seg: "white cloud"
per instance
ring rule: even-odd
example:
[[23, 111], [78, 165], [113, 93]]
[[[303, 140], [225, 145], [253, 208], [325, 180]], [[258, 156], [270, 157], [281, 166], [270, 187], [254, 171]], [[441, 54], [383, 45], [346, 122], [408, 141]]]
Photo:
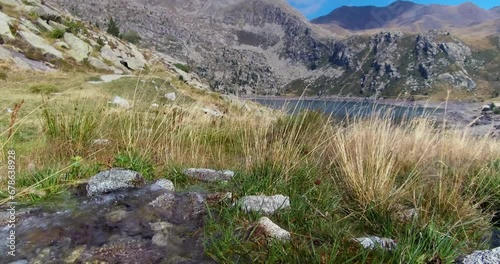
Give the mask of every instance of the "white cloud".
[[299, 10], [305, 15], [308, 15], [313, 14], [320, 10], [324, 4], [325, 4], [326, 0], [288, 0], [288, 2], [294, 6]]

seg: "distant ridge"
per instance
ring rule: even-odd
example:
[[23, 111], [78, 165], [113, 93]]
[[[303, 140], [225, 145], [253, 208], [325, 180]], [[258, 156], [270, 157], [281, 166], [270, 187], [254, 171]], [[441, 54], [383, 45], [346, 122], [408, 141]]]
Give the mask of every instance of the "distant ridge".
[[314, 19], [310, 22], [332, 29], [333, 24], [343, 29], [353, 31], [360, 31], [386, 28], [414, 32], [423, 32], [434, 29], [444, 29], [465, 28], [473, 26], [500, 18], [500, 7], [496, 7], [489, 10], [484, 9], [470, 2], [455, 6], [441, 5], [432, 4], [428, 5], [417, 4], [409, 1], [397, 1], [385, 7], [367, 6], [343, 6], [336, 9], [327, 15]]

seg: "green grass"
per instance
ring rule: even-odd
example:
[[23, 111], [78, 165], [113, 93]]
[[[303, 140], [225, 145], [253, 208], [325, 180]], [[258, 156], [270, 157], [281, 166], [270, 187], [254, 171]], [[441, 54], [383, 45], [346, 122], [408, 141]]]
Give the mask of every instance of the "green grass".
[[7, 73], [6, 73], [2, 71], [0, 71], [0, 80], [6, 80], [8, 76]]
[[33, 85], [29, 87], [29, 90], [31, 93], [48, 95], [48, 94], [61, 92], [61, 90], [57, 87], [53, 85], [47, 84], [40, 84], [36, 85]]
[[49, 33], [51, 38], [56, 39], [60, 39], [64, 37], [65, 31], [60, 29], [55, 29], [53, 30]]
[[174, 64], [175, 67], [185, 72], [189, 73], [191, 70], [190, 66], [183, 64], [178, 63]]

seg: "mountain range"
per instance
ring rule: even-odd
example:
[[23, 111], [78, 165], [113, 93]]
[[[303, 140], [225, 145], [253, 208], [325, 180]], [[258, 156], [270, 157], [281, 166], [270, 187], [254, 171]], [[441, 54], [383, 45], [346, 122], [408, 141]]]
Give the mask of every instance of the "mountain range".
[[309, 21], [284, 0], [95, 0], [82, 1], [61, 0], [45, 0], [93, 24], [105, 29], [110, 18], [115, 18], [123, 32], [137, 32], [142, 38], [141, 46], [154, 48], [188, 64], [192, 70], [209, 83], [212, 89], [228, 93], [243, 94], [311, 94], [338, 94], [356, 96], [386, 96], [434, 94], [450, 88], [474, 97], [483, 96], [490, 97], [500, 93], [498, 69], [499, 60], [499, 9], [484, 10], [470, 3], [457, 6], [421, 5], [405, 1], [398, 1], [386, 7], [342, 7], [325, 16]]
[[[355, 32], [358, 31], [386, 29], [396, 29], [408, 32], [423, 32], [434, 29], [445, 29], [450, 30], [467, 28], [483, 23], [500, 19], [499, 7], [490, 10], [486, 10], [470, 2], [455, 6], [437, 5], [422, 5], [407, 1], [396, 1], [385, 7], [365, 6], [360, 7], [352, 6], [343, 6], [334, 10], [327, 15], [315, 19], [310, 22], [326, 26], [336, 25], [343, 29]], [[494, 32], [498, 33], [500, 28], [491, 28], [490, 32]]]

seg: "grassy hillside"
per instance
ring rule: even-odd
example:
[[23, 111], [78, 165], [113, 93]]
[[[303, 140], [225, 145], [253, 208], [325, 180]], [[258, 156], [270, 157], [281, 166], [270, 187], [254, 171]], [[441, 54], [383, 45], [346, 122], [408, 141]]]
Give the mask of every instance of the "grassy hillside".
[[[488, 138], [472, 138], [459, 131], [437, 131], [429, 120], [419, 119], [396, 125], [384, 116], [374, 116], [366, 120], [354, 119], [340, 124], [316, 112], [306, 112], [293, 116], [252, 107], [252, 112], [225, 102], [216, 94], [191, 88], [163, 71], [159, 70], [147, 75], [101, 84], [87, 83], [96, 79], [95, 73], [39, 74], [7, 71], [2, 92], [0, 124], [2, 153], [0, 171], [6, 171], [5, 155], [9, 149], [16, 149], [18, 157], [18, 200], [33, 203], [58, 200], [74, 187], [99, 171], [111, 167], [123, 167], [140, 171], [147, 179], [168, 178], [182, 191], [194, 183], [179, 171], [187, 167], [205, 167], [236, 170], [236, 180], [227, 184], [214, 184], [203, 187], [215, 191], [232, 191], [235, 198], [255, 194], [282, 194], [291, 196], [292, 209], [273, 216], [273, 220], [293, 234], [290, 243], [268, 242], [245, 234], [257, 218], [257, 214], [246, 215], [229, 204], [216, 205], [206, 221], [207, 254], [222, 263], [242, 262], [373, 263], [398, 263], [440, 261], [448, 264], [460, 254], [482, 247], [481, 239], [487, 232], [492, 214], [500, 208], [500, 147], [498, 142]], [[395, 251], [365, 250], [351, 240], [365, 235], [376, 235], [396, 239], [399, 245]], [[129, 99], [133, 107], [127, 110], [108, 104], [116, 94]], [[208, 116], [200, 108], [207, 107], [223, 112], [223, 117]], [[176, 102], [163, 100], [162, 93], [174, 91], [179, 95]], [[7, 113], [5, 109], [23, 101], [23, 105], [13, 113]], [[403, 212], [415, 208], [416, 215], [408, 217]], [[95, 139], [106, 139], [110, 144], [95, 143]], [[12, 121], [13, 134], [9, 136], [9, 126]], [[6, 190], [1, 191], [2, 198], [7, 198]], [[152, 108], [151, 103], [159, 103], [159, 108]], [[157, 94], [155, 86], [163, 90]]]

